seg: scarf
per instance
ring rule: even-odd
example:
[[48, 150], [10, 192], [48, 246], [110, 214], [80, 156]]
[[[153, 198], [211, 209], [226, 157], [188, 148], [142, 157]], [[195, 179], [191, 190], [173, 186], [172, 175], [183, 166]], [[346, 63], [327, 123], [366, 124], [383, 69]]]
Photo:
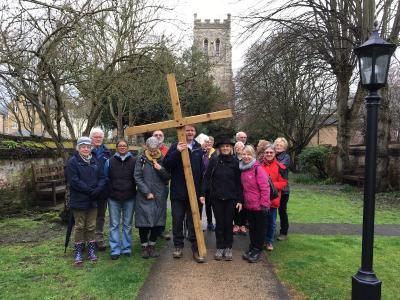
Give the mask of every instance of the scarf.
[[92, 157], [92, 155], [90, 154], [86, 157], [80, 154], [79, 153], [80, 156], [83, 160], [85, 162], [88, 164], [90, 164], [90, 161]]
[[256, 159], [254, 158], [247, 164], [246, 165], [243, 161], [243, 160], [239, 162], [239, 168], [242, 172], [243, 171], [250, 169], [256, 162]]
[[162, 154], [160, 150], [158, 149], [157, 148], [157, 153], [153, 156], [151, 156], [149, 151], [147, 150], [144, 151], [144, 153], [147, 159], [152, 162], [157, 162], [157, 161], [161, 156]]

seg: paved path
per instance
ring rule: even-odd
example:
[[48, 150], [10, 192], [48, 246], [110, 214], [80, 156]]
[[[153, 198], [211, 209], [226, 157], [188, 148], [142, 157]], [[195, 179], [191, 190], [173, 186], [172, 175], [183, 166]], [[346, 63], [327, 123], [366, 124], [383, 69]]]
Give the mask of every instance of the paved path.
[[140, 291], [137, 299], [175, 299], [239, 299], [244, 300], [249, 299], [290, 299], [288, 292], [281, 284], [272, 270], [272, 267], [264, 257], [263, 261], [255, 264], [250, 264], [241, 258], [241, 254], [248, 246], [248, 237], [242, 236], [235, 236], [233, 251], [233, 261], [229, 262], [212, 260], [215, 249], [215, 234], [205, 230], [205, 237], [208, 253], [207, 258], [207, 262], [203, 264], [198, 264], [193, 261], [189, 242], [185, 244], [184, 255], [182, 259], [176, 259], [172, 258], [173, 245], [172, 240], [168, 242], [166, 247], [161, 252], [161, 256], [153, 266], [148, 278]]
[[[321, 235], [362, 235], [362, 224], [326, 224], [316, 223], [314, 224], [290, 224], [289, 233], [299, 233]], [[400, 225], [396, 224], [375, 224], [375, 235], [390, 236], [400, 236]], [[276, 227], [279, 228], [279, 221]]]

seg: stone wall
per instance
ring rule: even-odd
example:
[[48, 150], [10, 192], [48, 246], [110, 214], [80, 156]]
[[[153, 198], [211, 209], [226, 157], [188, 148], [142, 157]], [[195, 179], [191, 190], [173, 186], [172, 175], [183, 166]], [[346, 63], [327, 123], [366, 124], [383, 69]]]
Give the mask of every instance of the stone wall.
[[48, 165], [58, 162], [62, 163], [62, 159], [52, 156], [54, 157], [31, 158], [27, 157], [18, 159], [10, 159], [0, 158], [0, 216], [19, 212], [22, 209], [29, 208], [35, 201], [35, 197], [32, 185], [32, 164], [37, 165]]
[[[389, 147], [389, 167], [390, 183], [392, 187], [397, 190], [400, 190], [400, 144], [391, 144]], [[350, 160], [351, 165], [352, 169], [363, 168], [365, 165], [365, 146], [351, 146], [349, 154]]]

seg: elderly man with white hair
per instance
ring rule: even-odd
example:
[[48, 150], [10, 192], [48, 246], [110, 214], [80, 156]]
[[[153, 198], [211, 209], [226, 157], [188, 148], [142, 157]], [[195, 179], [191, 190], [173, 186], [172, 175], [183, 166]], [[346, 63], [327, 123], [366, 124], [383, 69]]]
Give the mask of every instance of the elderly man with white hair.
[[[107, 188], [105, 187], [98, 197], [97, 201], [98, 201], [97, 211], [96, 226], [95, 234], [96, 240], [96, 244], [99, 251], [104, 251], [106, 248], [106, 244], [104, 240], [104, 228], [105, 216], [107, 208], [107, 199], [108, 197]], [[90, 132], [90, 137], [92, 141], [92, 148], [91, 153], [94, 158], [98, 161], [100, 167], [103, 169], [106, 161], [111, 157], [111, 153], [109, 149], [103, 144], [104, 136], [104, 131], [98, 127], [93, 127]]]

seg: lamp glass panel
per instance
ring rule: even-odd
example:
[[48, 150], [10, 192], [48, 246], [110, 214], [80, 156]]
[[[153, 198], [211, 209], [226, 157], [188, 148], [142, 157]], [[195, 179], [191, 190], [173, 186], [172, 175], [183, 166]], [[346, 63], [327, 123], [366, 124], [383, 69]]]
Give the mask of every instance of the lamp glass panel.
[[376, 59], [375, 70], [375, 83], [385, 84], [386, 75], [388, 70], [388, 67], [390, 56], [386, 54], [387, 55], [382, 55], [377, 57]]
[[360, 66], [361, 80], [363, 84], [369, 84], [371, 83], [372, 65], [372, 57], [360, 57]]

